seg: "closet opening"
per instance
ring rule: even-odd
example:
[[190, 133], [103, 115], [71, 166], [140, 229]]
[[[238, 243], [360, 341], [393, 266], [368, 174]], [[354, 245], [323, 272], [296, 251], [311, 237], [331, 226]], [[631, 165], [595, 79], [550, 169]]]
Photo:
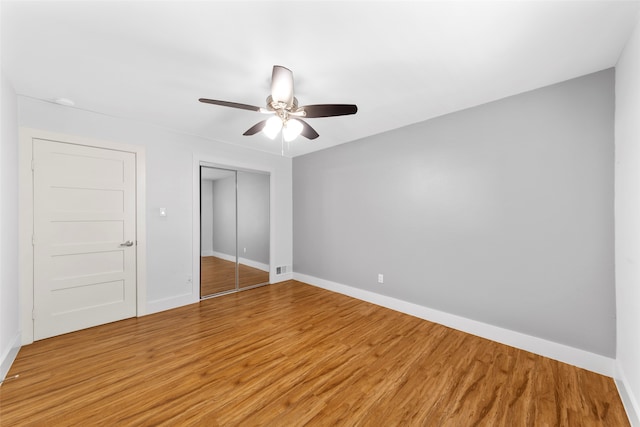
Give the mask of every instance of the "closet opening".
[[200, 164], [200, 298], [202, 299], [269, 284], [270, 258], [270, 216], [270, 175], [266, 173]]

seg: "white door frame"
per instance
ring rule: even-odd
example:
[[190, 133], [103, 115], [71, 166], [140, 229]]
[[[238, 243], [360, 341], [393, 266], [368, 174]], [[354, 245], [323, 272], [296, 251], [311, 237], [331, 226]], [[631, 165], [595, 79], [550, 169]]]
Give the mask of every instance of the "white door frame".
[[34, 301], [33, 292], [34, 280], [33, 276], [34, 268], [34, 257], [32, 241], [33, 235], [33, 178], [32, 169], [33, 147], [32, 139], [41, 139], [53, 141], [128, 152], [135, 154], [136, 174], [136, 237], [137, 241], [136, 250], [136, 274], [137, 288], [136, 295], [137, 317], [146, 314], [146, 218], [145, 198], [146, 156], [144, 147], [102, 140], [98, 140], [23, 127], [20, 130], [19, 187], [19, 258], [20, 280], [20, 309], [22, 345], [32, 344], [34, 340], [33, 319]]

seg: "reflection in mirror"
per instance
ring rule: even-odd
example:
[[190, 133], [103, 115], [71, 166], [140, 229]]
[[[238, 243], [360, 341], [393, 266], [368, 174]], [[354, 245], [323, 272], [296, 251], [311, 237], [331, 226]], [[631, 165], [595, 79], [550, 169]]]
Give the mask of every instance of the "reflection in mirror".
[[269, 283], [269, 221], [270, 175], [265, 173], [237, 171], [238, 244], [238, 267], [239, 287], [242, 288]]
[[201, 216], [201, 275], [200, 292], [202, 298], [207, 296], [236, 289], [237, 266], [236, 259], [237, 250], [236, 245], [236, 171], [201, 166], [201, 175]]

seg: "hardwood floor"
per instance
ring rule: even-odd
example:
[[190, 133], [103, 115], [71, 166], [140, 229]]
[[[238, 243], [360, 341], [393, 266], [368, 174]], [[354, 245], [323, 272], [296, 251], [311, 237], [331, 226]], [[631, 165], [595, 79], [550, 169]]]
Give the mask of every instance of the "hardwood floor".
[[0, 386], [0, 418], [2, 426], [58, 425], [259, 425], [282, 426], [314, 425], [429, 426], [629, 426], [612, 379], [377, 306], [293, 281], [205, 300], [200, 303], [144, 317], [126, 320], [41, 341], [22, 348], [8, 376], [20, 375]]
[[[211, 256], [201, 257], [201, 297], [212, 295], [217, 293], [235, 289], [235, 263]], [[239, 264], [239, 287], [241, 288], [269, 282], [269, 272], [250, 267], [243, 264]]]

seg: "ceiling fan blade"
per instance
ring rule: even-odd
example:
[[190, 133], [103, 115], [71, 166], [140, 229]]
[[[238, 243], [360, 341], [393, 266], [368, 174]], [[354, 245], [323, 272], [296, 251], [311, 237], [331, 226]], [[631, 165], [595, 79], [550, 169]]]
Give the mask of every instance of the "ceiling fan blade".
[[303, 126], [302, 130], [300, 134], [306, 138], [312, 140], [318, 137], [319, 135], [310, 125], [302, 120], [298, 119], [297, 119]]
[[263, 121], [257, 123], [253, 126], [243, 133], [243, 135], [248, 136], [256, 134], [261, 131], [262, 131], [266, 124], [267, 120], [263, 120]]
[[258, 112], [262, 110], [261, 107], [254, 106], [246, 104], [217, 100], [202, 98], [200, 98], [199, 101], [205, 103], [235, 108], [253, 111], [257, 111]]
[[304, 117], [309, 118], [329, 117], [355, 114], [358, 110], [357, 106], [352, 104], [319, 104], [317, 105], [310, 105], [299, 107], [297, 111], [303, 110], [305, 113]]
[[292, 106], [294, 98], [293, 91], [293, 75], [291, 71], [285, 67], [275, 65], [273, 68], [271, 87], [271, 96], [274, 102], [279, 102], [286, 103], [287, 106]]

